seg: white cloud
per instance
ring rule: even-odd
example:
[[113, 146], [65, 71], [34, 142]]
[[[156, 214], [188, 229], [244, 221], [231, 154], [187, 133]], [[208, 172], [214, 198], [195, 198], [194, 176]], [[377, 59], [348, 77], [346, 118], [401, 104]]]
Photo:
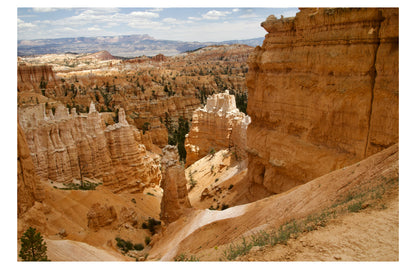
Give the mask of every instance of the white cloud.
[[58, 10], [55, 8], [48, 8], [40, 7], [37, 7], [33, 8], [33, 11], [39, 13], [37, 12], [41, 13], [48, 12], [52, 12]]
[[159, 12], [163, 11], [163, 8], [153, 8], [155, 9], [151, 9], [148, 11], [153, 12]]
[[101, 29], [97, 27], [90, 27], [86, 30], [91, 31], [101, 31]]
[[239, 18], [254, 18], [259, 16], [253, 13], [248, 13], [246, 14], [240, 15]]
[[37, 26], [35, 25], [34, 24], [25, 22], [19, 18], [17, 20], [18, 25], [18, 29], [20, 30], [33, 28]]
[[159, 14], [157, 13], [145, 11], [144, 12], [140, 11], [137, 11], [133, 12], [127, 15], [127, 16], [143, 18], [158, 18], [159, 16]]
[[239, 12], [241, 10], [239, 8], [235, 8], [231, 11], [234, 12]]
[[179, 23], [181, 22], [174, 18], [164, 18], [162, 21], [162, 22], [167, 23], [174, 24]]
[[202, 18], [194, 17], [188, 17], [189, 20], [198, 21], [202, 20]]
[[217, 20], [221, 17], [225, 17], [227, 15], [232, 13], [228, 11], [224, 11], [210, 10], [205, 14], [201, 16], [205, 19], [212, 20]]
[[75, 32], [76, 30], [70, 27], [65, 27], [61, 30], [64, 31]]

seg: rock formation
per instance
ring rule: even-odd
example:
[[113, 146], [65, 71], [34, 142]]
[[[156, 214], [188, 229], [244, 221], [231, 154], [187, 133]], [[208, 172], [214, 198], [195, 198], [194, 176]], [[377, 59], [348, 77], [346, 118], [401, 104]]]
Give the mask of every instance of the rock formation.
[[115, 208], [112, 206], [102, 205], [98, 203], [94, 203], [91, 208], [87, 214], [88, 224], [88, 228], [93, 229], [97, 232], [99, 228], [104, 227], [110, 225], [115, 221], [117, 220], [117, 214]]
[[52, 66], [48, 65], [31, 66], [25, 65], [18, 65], [18, 72], [17, 76], [18, 78], [18, 87], [19, 91], [26, 91], [34, 89], [40, 92], [40, 87], [42, 82], [42, 88], [51, 87], [52, 85], [56, 85], [56, 80], [54, 72], [52, 70]]
[[398, 142], [398, 9], [369, 8], [313, 9], [302, 9], [295, 17], [278, 19], [271, 15], [262, 25], [268, 33], [262, 47], [257, 47], [249, 58], [249, 72], [246, 79], [249, 94], [247, 111], [252, 120], [247, 131], [247, 144], [249, 156], [248, 175], [250, 181], [264, 186], [270, 191], [278, 193], [339, 168], [363, 159]]
[[184, 167], [179, 162], [179, 156], [176, 147], [168, 145], [163, 150], [163, 156], [161, 160], [162, 168], [162, 175], [161, 187], [163, 190], [163, 195], [161, 203], [161, 209], [160, 218], [166, 224], [173, 222], [189, 210], [191, 207], [188, 197]]
[[17, 134], [17, 183], [18, 191], [17, 195], [18, 201], [18, 216], [25, 212], [34, 205], [35, 201], [40, 201], [44, 198], [44, 194], [42, 189], [39, 183], [39, 179], [35, 173], [35, 169], [29, 150], [24, 133], [18, 123]]
[[239, 158], [246, 159], [246, 130], [251, 121], [250, 117], [239, 111], [236, 106], [234, 95], [229, 95], [227, 90], [225, 93], [215, 94], [207, 98], [207, 103], [205, 107], [195, 110], [192, 119], [192, 127], [185, 141], [185, 147], [187, 152], [186, 165], [188, 166], [208, 154], [212, 150], [217, 150], [234, 147], [234, 150]]
[[106, 127], [92, 102], [88, 114], [78, 115], [73, 108], [70, 115], [67, 109], [61, 105], [56, 106], [55, 115], [51, 110], [46, 116], [45, 106], [41, 105], [28, 107], [19, 109], [19, 121], [25, 133], [28, 144], [36, 169], [36, 173], [41, 180], [48, 180], [60, 182], [70, 182], [81, 177], [92, 178], [102, 180], [104, 185], [110, 187], [114, 192], [127, 191], [132, 193], [141, 191], [147, 186], [159, 183], [161, 175], [157, 163], [147, 154], [145, 146], [141, 142], [141, 133], [127, 123], [123, 108], [119, 112], [119, 123]]

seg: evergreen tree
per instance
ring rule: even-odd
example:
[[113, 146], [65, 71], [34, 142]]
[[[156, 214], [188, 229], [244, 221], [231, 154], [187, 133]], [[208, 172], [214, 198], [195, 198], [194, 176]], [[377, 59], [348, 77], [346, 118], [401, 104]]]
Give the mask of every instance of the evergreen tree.
[[19, 253], [19, 257], [24, 261], [48, 261], [46, 252], [47, 248], [46, 244], [43, 240], [43, 238], [39, 232], [36, 232], [36, 228], [29, 227], [20, 239], [21, 241], [21, 249]]

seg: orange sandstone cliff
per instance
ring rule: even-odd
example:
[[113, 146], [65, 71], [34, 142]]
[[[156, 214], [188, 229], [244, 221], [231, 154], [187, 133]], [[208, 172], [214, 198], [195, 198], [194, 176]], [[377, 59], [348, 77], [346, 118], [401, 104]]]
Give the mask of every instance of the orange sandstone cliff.
[[19, 91], [27, 91], [34, 90], [40, 93], [40, 88], [44, 88], [51, 87], [56, 85], [56, 79], [55, 74], [52, 69], [52, 66], [48, 65], [39, 65], [35, 66], [25, 65], [19, 65], [18, 68], [17, 79], [18, 77], [18, 87]]
[[17, 182], [18, 192], [17, 196], [18, 200], [18, 217], [25, 212], [34, 205], [35, 201], [41, 201], [44, 196], [44, 192], [39, 183], [39, 179], [35, 173], [35, 169], [29, 150], [24, 133], [21, 128], [18, 123], [17, 136], [17, 154], [18, 152], [17, 161]]
[[246, 79], [249, 94], [247, 111], [253, 121], [247, 129], [248, 165], [248, 177], [251, 182], [262, 185], [268, 190], [275, 193], [281, 192], [342, 167], [348, 166], [398, 142], [398, 9], [371, 8], [367, 9], [354, 8], [330, 9], [302, 8], [296, 17], [276, 19], [272, 14], [261, 26], [268, 32], [262, 46], [256, 48], [249, 58], [249, 72]]

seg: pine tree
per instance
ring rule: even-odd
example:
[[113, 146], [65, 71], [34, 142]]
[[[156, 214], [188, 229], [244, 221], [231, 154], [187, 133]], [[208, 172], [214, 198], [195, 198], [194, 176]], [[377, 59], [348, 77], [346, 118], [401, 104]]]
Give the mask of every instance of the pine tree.
[[29, 227], [20, 239], [21, 241], [21, 249], [19, 253], [19, 257], [24, 261], [48, 261], [47, 255], [46, 253], [47, 249], [46, 242], [43, 241], [43, 238], [39, 232], [36, 232], [36, 228]]

